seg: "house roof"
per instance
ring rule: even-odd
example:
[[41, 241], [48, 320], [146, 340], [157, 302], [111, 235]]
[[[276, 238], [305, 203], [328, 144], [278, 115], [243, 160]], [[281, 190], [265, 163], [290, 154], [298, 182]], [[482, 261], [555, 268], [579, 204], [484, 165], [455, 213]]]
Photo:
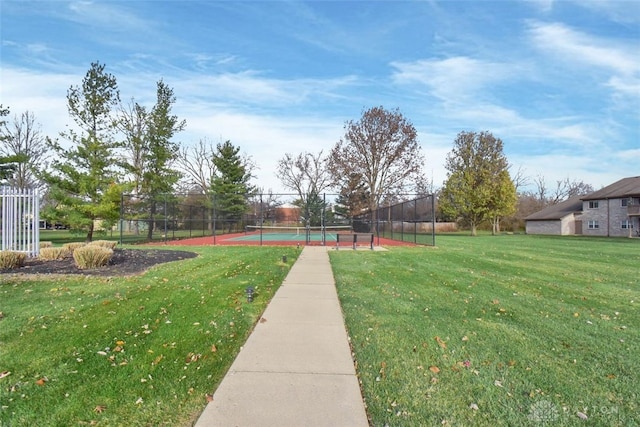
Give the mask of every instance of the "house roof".
[[617, 198], [640, 197], [640, 176], [624, 178], [614, 183], [599, 190], [582, 197], [582, 200], [596, 200]]
[[530, 215], [525, 218], [526, 221], [560, 220], [568, 215], [579, 213], [582, 211], [583, 204], [581, 198], [584, 196], [575, 196], [557, 204], [549, 206], [546, 208]]

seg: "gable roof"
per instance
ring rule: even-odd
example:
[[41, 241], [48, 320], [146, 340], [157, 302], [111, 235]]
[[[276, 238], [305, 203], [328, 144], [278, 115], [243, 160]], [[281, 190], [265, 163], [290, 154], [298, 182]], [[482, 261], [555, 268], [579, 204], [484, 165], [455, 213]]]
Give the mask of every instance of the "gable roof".
[[640, 197], [640, 176], [624, 178], [614, 183], [599, 190], [582, 197], [582, 200], [596, 200], [617, 198]]
[[559, 220], [569, 215], [577, 213], [581, 213], [583, 205], [582, 200], [582, 196], [575, 196], [562, 202], [547, 207], [537, 212], [530, 215], [525, 218], [526, 221], [558, 220]]

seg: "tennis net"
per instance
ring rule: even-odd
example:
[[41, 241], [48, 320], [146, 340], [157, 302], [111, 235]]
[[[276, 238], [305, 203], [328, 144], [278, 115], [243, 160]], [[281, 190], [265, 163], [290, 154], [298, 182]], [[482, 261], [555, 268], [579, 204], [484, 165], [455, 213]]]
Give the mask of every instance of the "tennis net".
[[247, 225], [245, 231], [249, 234], [261, 233], [264, 234], [279, 234], [299, 236], [310, 235], [334, 234], [341, 233], [350, 233], [353, 231], [352, 226], [348, 225], [330, 226], [315, 226], [311, 227], [297, 226], [255, 226]]

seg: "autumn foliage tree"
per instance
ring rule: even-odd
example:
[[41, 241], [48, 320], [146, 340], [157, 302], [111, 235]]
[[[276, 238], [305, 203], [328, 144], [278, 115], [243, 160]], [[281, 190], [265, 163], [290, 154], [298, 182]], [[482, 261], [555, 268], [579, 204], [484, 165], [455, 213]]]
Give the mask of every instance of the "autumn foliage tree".
[[345, 135], [331, 150], [328, 161], [328, 168], [337, 186], [341, 188], [361, 188], [349, 182], [354, 177], [360, 177], [365, 187], [362, 192], [368, 196], [367, 207], [374, 212], [383, 197], [393, 194], [415, 192], [425, 180], [423, 172], [424, 158], [417, 140], [417, 131], [411, 122], [400, 113], [398, 109], [390, 111], [380, 106], [364, 111], [359, 121], [347, 121], [344, 127]]
[[448, 172], [447, 178], [440, 195], [440, 209], [445, 215], [460, 219], [471, 227], [471, 234], [476, 235], [478, 225], [485, 221], [492, 221], [496, 233], [500, 217], [512, 214], [515, 210], [517, 199], [516, 190], [508, 171], [509, 166], [506, 157], [503, 152], [503, 142], [488, 132], [461, 132], [456, 138], [452, 151], [448, 154], [445, 166]]

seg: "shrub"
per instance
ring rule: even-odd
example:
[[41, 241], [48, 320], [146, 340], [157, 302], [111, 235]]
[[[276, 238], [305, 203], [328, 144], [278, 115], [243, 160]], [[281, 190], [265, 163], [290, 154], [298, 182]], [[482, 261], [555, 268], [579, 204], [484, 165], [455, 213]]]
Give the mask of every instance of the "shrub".
[[73, 252], [73, 258], [78, 269], [91, 269], [105, 266], [111, 258], [114, 250], [96, 245], [87, 245], [77, 248]]
[[23, 266], [26, 258], [26, 254], [22, 252], [12, 251], [0, 251], [0, 270], [14, 269]]
[[97, 240], [92, 242], [89, 244], [102, 247], [110, 249], [114, 249], [116, 247], [117, 243], [116, 241], [102, 240]]
[[39, 254], [39, 258], [45, 260], [57, 260], [65, 258], [69, 253], [69, 251], [63, 247], [46, 247], [40, 249]]
[[67, 250], [68, 252], [72, 253], [77, 249], [85, 246], [87, 245], [83, 242], [71, 242], [63, 245], [63, 248]]
[[53, 246], [53, 243], [50, 241], [41, 241], [39, 244], [40, 249], [45, 248], [49, 248]]

